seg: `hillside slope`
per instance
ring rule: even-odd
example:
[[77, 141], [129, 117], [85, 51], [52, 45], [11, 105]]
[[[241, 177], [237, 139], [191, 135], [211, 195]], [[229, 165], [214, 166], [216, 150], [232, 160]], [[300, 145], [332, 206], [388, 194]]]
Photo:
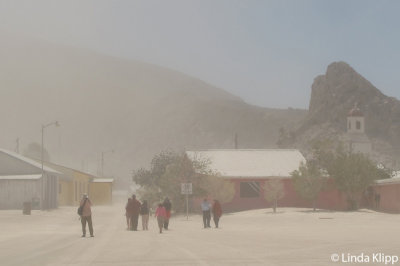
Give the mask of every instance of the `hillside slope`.
[[0, 93], [0, 118], [3, 134], [0, 145], [5, 148], [12, 148], [16, 137], [20, 138], [21, 146], [25, 146], [31, 142], [40, 142], [40, 125], [59, 119], [62, 127], [58, 129], [46, 128], [45, 144], [54, 162], [81, 169], [81, 165], [94, 165], [99, 169], [100, 160], [99, 155], [103, 151], [114, 149], [114, 155], [108, 154], [105, 164], [105, 173], [116, 177], [121, 176], [127, 179], [131, 170], [140, 166], [147, 165], [154, 154], [165, 149], [184, 150], [182, 149], [231, 148], [234, 144], [234, 134], [238, 133], [239, 148], [257, 148], [274, 147], [281, 127], [292, 127], [305, 117], [306, 110], [283, 110], [262, 108], [250, 105], [230, 93], [197, 79], [172, 70], [145, 63], [102, 55], [85, 50], [43, 42], [0, 32]]

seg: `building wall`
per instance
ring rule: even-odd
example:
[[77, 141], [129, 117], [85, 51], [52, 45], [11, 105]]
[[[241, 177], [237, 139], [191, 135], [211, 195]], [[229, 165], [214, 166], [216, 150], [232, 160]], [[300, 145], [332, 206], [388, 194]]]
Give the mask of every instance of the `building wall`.
[[[352, 133], [364, 133], [365, 131], [365, 127], [364, 129], [365, 123], [364, 117], [360, 116], [354, 117], [355, 116], [351, 116], [347, 118], [348, 127], [347, 128], [347, 132]], [[358, 125], [359, 127], [356, 126]]]
[[112, 183], [105, 183], [107, 182], [102, 183], [98, 182], [93, 182], [95, 183], [90, 183], [90, 190], [89, 192], [92, 203], [96, 205], [104, 205], [111, 204], [112, 202]]
[[58, 207], [58, 176], [54, 174], [50, 173], [45, 173], [44, 176], [43, 184], [44, 186], [44, 190], [42, 191], [41, 206], [42, 209], [53, 209]]
[[[228, 203], [224, 203], [223, 206], [226, 211], [237, 211], [272, 207], [272, 202], [268, 202], [265, 198], [265, 192], [263, 188], [266, 181], [271, 178], [265, 178], [263, 179], [234, 179], [230, 180], [234, 183], [235, 189], [235, 195], [232, 201]], [[346, 201], [344, 196], [337, 190], [330, 186], [328, 188], [321, 192], [316, 203], [316, 208], [335, 210], [346, 210]], [[278, 201], [278, 207], [297, 207], [312, 208], [312, 202], [306, 200], [300, 197], [296, 192], [291, 179], [286, 177], [285, 179], [281, 179], [283, 183], [285, 194], [283, 198]], [[240, 182], [251, 182], [249, 181], [259, 182], [261, 188], [259, 197], [253, 198], [244, 198], [240, 197]]]
[[79, 205], [81, 199], [83, 194], [89, 194], [89, 185], [91, 178], [90, 176], [85, 174], [81, 172], [76, 171], [74, 174], [72, 185], [72, 197], [73, 195], [72, 203], [74, 206]]
[[357, 153], [370, 154], [372, 150], [372, 144], [369, 142], [352, 142], [348, 145], [350, 145], [349, 150], [355, 153]]
[[[390, 184], [381, 184], [372, 186], [373, 192], [371, 196], [372, 205], [371, 207], [379, 211], [382, 211], [392, 213], [400, 213], [400, 184], [392, 183]], [[374, 199], [375, 194], [379, 194], [380, 196], [380, 200], [378, 204], [377, 205]]]
[[69, 181], [61, 180], [59, 180], [59, 189], [58, 187], [59, 198], [58, 202], [60, 206], [73, 205], [73, 182]]
[[22, 209], [24, 202], [34, 202], [38, 204], [31, 207], [35, 208], [39, 208], [40, 206], [39, 204], [41, 196], [41, 178], [36, 180], [0, 180], [0, 209]]

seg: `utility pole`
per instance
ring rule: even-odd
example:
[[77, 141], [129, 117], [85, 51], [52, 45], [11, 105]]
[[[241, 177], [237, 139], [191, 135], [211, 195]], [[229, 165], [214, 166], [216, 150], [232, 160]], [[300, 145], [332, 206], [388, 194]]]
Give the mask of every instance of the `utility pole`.
[[16, 145], [15, 152], [18, 153], [19, 153], [19, 138], [17, 138], [16, 141]]
[[45, 205], [46, 199], [45, 181], [44, 168], [44, 132], [45, 128], [50, 126], [52, 125], [56, 125], [54, 126], [59, 127], [59, 125], [58, 121], [55, 121], [46, 125], [42, 125], [41, 130], [41, 162], [42, 180], [42, 196], [41, 209], [44, 210], [48, 207], [47, 204], [48, 206], [47, 202]]

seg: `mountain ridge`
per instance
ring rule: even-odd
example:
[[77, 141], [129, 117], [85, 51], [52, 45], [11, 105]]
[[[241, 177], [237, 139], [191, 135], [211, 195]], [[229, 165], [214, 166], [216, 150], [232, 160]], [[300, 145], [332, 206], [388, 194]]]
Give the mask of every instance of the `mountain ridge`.
[[32, 142], [40, 142], [40, 125], [59, 119], [61, 125], [60, 129], [48, 128], [45, 133], [45, 145], [55, 162], [83, 170], [80, 166], [88, 164], [88, 168], [99, 168], [101, 152], [114, 149], [114, 155], [108, 154], [104, 167], [107, 175], [121, 176], [128, 180], [132, 169], [147, 165], [153, 155], [165, 149], [179, 150], [205, 148], [234, 148], [234, 135], [238, 133], [239, 147], [246, 148], [274, 147], [280, 126], [291, 127], [306, 115], [306, 111], [291, 109], [286, 110], [258, 107], [246, 103], [240, 98], [200, 80], [169, 69], [131, 60], [121, 60], [80, 49], [17, 38], [0, 42], [0, 56], [4, 59], [0, 63], [0, 120], [5, 131], [0, 145], [7, 148], [18, 136], [25, 147]]

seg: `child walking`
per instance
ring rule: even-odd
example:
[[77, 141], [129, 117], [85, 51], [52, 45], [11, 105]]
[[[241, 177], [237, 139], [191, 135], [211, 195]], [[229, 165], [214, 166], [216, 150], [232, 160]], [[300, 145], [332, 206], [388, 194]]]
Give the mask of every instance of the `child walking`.
[[162, 233], [163, 225], [164, 225], [164, 221], [166, 218], [166, 212], [165, 208], [164, 208], [162, 203], [159, 203], [155, 213], [155, 217], [157, 217], [157, 220], [160, 232], [158, 233]]

